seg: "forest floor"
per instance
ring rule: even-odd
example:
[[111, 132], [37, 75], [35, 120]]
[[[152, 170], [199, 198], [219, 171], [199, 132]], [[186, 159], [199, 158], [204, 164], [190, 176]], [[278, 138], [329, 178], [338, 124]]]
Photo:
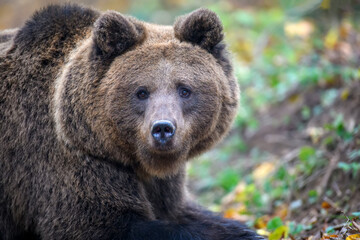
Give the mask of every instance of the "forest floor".
[[297, 1], [304, 9], [293, 5], [294, 1], [282, 1], [280, 5], [263, 6], [258, 4], [265, 1], [248, 1], [251, 6], [238, 6], [231, 0], [229, 9], [218, 5], [213, 7], [222, 19], [235, 60], [234, 68], [241, 87], [241, 104], [233, 129], [223, 143], [211, 151], [201, 156], [190, 164], [188, 171], [189, 175], [189, 188], [199, 202], [213, 210], [223, 213], [225, 217], [243, 221], [271, 240], [290, 239], [305, 240], [324, 239], [345, 240], [360, 239], [360, 65], [360, 32], [358, 11], [346, 2], [340, 4], [336, 1], [322, 1], [321, 6], [314, 1]]
[[[291, 91], [284, 100], [257, 114], [260, 127], [254, 131], [232, 132], [227, 141], [231, 142], [234, 137], [240, 135], [248, 150], [230, 156], [226, 164], [242, 172], [242, 176], [245, 180], [239, 179], [235, 187], [223, 198], [219, 192], [220, 199], [214, 209], [222, 211], [226, 217], [248, 222], [262, 234], [272, 239], [360, 239], [360, 163], [360, 131], [359, 127], [360, 119], [360, 82], [356, 81], [349, 84], [338, 80], [300, 90]], [[198, 196], [205, 198], [204, 203], [209, 204], [216, 198], [211, 191], [216, 191], [216, 186], [205, 188], [203, 182], [190, 174], [190, 187]], [[209, 166], [210, 175], [215, 175], [225, 162], [214, 163]], [[324, 92], [337, 91], [327, 103], [322, 102]], [[316, 111], [316, 106], [324, 106], [321, 110]], [[228, 144], [224, 142], [220, 149]]]

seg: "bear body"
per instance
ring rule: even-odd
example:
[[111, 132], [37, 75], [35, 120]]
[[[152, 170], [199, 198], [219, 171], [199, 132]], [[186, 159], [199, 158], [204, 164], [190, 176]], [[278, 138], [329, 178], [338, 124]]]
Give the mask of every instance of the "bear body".
[[74, 5], [50, 6], [34, 14], [22, 28], [0, 32], [0, 239], [151, 239], [261, 239], [256, 234], [237, 222], [224, 219], [199, 207], [188, 199], [185, 186], [185, 165], [188, 159], [208, 149], [226, 133], [234, 117], [238, 102], [238, 88], [222, 40], [222, 27], [216, 15], [209, 10], [201, 9], [180, 18], [175, 22], [174, 27], [153, 25], [112, 11], [103, 13]]

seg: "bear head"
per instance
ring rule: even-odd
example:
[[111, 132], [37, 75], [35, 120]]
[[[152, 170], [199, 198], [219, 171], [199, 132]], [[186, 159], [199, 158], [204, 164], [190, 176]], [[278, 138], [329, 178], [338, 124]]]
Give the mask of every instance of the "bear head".
[[163, 177], [175, 174], [182, 168], [188, 159], [208, 149], [221, 139], [228, 130], [234, 118], [238, 104], [239, 91], [223, 41], [222, 25], [216, 14], [206, 9], [199, 9], [189, 14], [178, 18], [172, 26], [161, 26], [142, 22], [134, 18], [122, 15], [113, 11], [104, 12], [96, 21], [87, 38], [80, 42], [71, 54], [55, 83], [53, 106], [54, 118], [58, 137], [67, 147], [103, 160], [124, 164], [152, 176]]

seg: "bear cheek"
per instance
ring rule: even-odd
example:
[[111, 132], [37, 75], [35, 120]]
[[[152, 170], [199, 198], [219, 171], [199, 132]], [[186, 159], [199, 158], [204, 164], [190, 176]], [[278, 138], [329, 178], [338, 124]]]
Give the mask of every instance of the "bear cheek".
[[213, 95], [209, 95], [209, 93], [203, 93], [199, 100], [195, 110], [189, 115], [191, 120], [185, 124], [193, 126], [188, 130], [192, 133], [191, 134], [194, 144], [207, 136], [212, 133], [216, 126], [220, 112], [221, 106], [220, 96], [218, 96], [215, 91]]
[[136, 107], [132, 104], [132, 100], [129, 100], [130, 93], [126, 91], [120, 87], [116, 86], [109, 90], [106, 99], [106, 106], [109, 118], [112, 123], [113, 121], [114, 127], [113, 132], [117, 133], [116, 134], [116, 138], [112, 139], [115, 143], [123, 148], [129, 149], [130, 145], [133, 145], [135, 141], [137, 133], [138, 124], [141, 119], [141, 107]]

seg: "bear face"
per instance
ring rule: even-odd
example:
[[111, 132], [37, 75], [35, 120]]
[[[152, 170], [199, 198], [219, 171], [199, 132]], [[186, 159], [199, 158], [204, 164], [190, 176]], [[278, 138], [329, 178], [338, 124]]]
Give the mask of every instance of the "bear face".
[[[191, 46], [181, 46], [177, 43], [172, 43], [159, 46], [154, 50], [152, 44], [141, 49], [137, 49], [136, 53], [130, 52], [123, 57], [115, 60], [110, 69], [111, 74], [103, 80], [114, 83], [107, 93], [110, 101], [106, 102], [109, 116], [115, 124], [119, 139], [123, 139], [123, 145], [128, 141], [130, 145], [135, 146], [136, 158], [148, 173], [158, 175], [176, 173], [180, 166], [185, 163], [192, 148], [209, 133], [214, 131], [220, 113], [221, 93], [220, 81], [224, 77], [219, 68], [211, 57], [198, 57], [207, 54], [201, 49], [195, 49]], [[163, 122], [169, 122], [168, 130], [159, 128], [156, 124]], [[142, 59], [152, 64], [145, 65], [138, 59]], [[157, 138], [154, 131], [165, 136]], [[165, 137], [167, 131], [171, 136]], [[133, 129], [137, 130], [130, 134]], [[210, 76], [213, 81], [209, 81]]]
[[238, 87], [231, 71], [231, 67], [224, 46], [221, 42], [223, 37], [221, 23], [215, 14], [205, 9], [201, 9], [179, 18], [172, 27], [147, 24], [115, 12], [107, 12], [98, 19], [90, 35], [73, 52], [55, 84], [54, 113], [58, 137], [70, 147], [76, 147], [81, 152], [131, 166], [139, 172], [153, 176], [163, 177], [175, 174], [181, 169], [188, 159], [208, 149], [226, 133], [234, 117], [238, 104]]

